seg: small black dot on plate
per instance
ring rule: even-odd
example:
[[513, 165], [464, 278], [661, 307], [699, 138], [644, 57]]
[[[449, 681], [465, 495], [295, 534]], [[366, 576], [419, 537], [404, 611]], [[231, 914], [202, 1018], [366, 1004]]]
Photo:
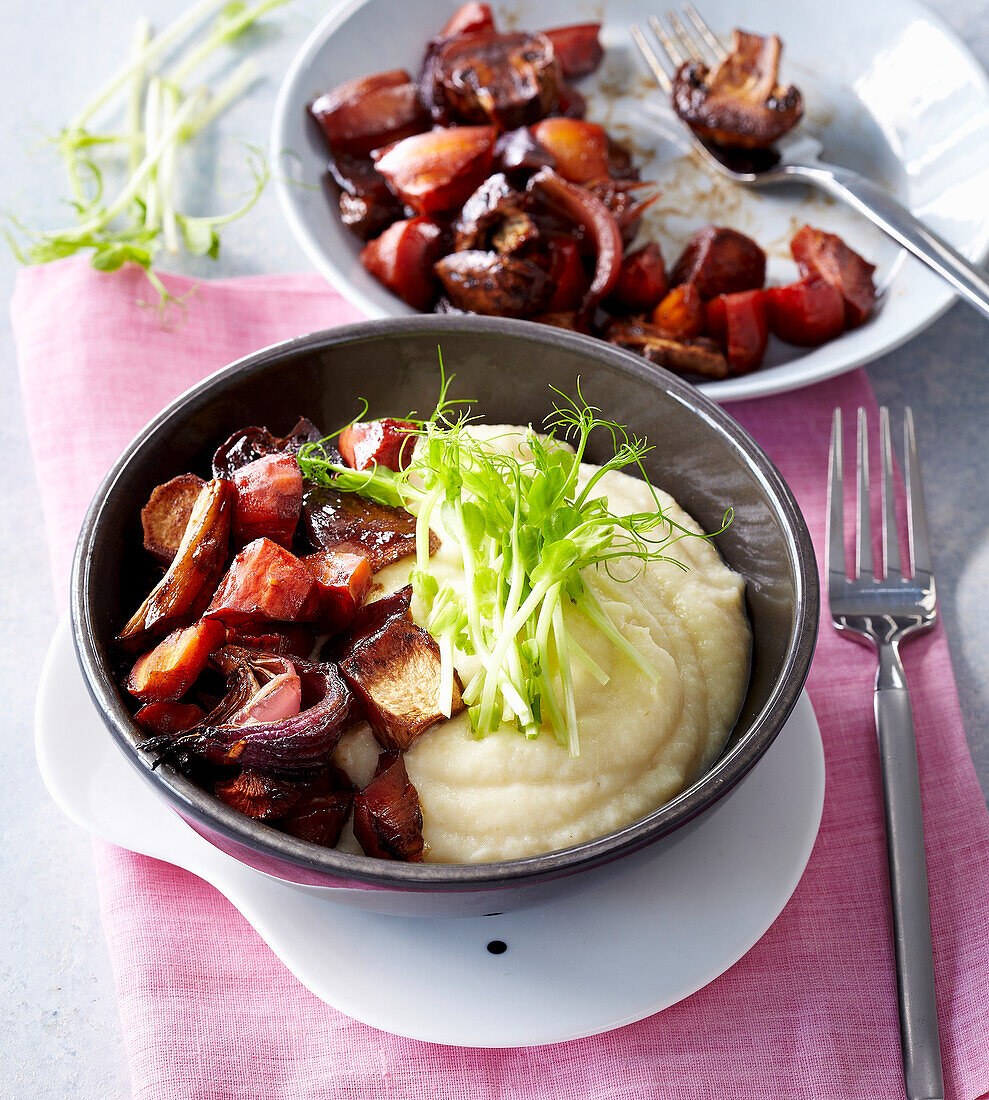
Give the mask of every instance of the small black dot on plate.
[[487, 945], [488, 952], [496, 955], [504, 953], [507, 949], [507, 945], [504, 941], [498, 940], [492, 940]]

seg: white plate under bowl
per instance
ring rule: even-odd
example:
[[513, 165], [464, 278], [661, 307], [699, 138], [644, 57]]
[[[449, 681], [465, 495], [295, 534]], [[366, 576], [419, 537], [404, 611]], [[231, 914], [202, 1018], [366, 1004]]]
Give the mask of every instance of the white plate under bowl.
[[[754, 769], [699, 820], [653, 845], [654, 858], [594, 889], [533, 908], [494, 916], [457, 919], [392, 917], [360, 911], [300, 890], [242, 865], [201, 838], [143, 781], [112, 741], [86, 691], [66, 620], [60, 625], [46, 659], [36, 703], [36, 740], [41, 773], [54, 799], [75, 822], [118, 845], [183, 867], [211, 883], [236, 906], [296, 977], [319, 998], [356, 1019], [397, 1035], [443, 1044], [491, 1047], [540, 1045], [603, 1032], [649, 1016], [685, 998], [726, 971], [761, 938], [789, 900], [807, 864], [820, 823], [824, 792], [824, 756], [819, 730], [807, 695], [802, 696], [783, 730]], [[501, 943], [506, 950], [495, 955], [488, 946]]]
[[[918, 0], [796, 0], [784, 5], [775, 0], [703, 0], [704, 17], [724, 39], [741, 19], [746, 29], [779, 33], [784, 42], [783, 78], [800, 86], [806, 102], [805, 125], [823, 141], [825, 158], [857, 170], [887, 187], [919, 217], [969, 258], [980, 262], [989, 251], [989, 80], [969, 50]], [[799, 184], [758, 192], [710, 177], [698, 163], [681, 126], [635, 53], [628, 29], [663, 6], [647, 0], [526, 0], [492, 5], [501, 28], [535, 29], [604, 19], [605, 60], [599, 72], [576, 85], [589, 99], [588, 117], [630, 144], [645, 179], [656, 181], [663, 196], [644, 218], [638, 241], [657, 239], [671, 262], [693, 230], [709, 222], [732, 226], [754, 237], [768, 253], [767, 283], [790, 283], [798, 277], [788, 249], [791, 237], [804, 222], [835, 232], [876, 264], [881, 303], [867, 324], [817, 349], [800, 350], [771, 339], [764, 367], [752, 374], [699, 386], [718, 402], [791, 390], [849, 370], [891, 350], [934, 321], [954, 300], [949, 287], [856, 213]], [[359, 259], [361, 243], [343, 224], [322, 185], [328, 153], [304, 107], [318, 94], [347, 79], [397, 67], [417, 74], [427, 39], [441, 27], [457, 5], [455, 0], [354, 0], [337, 5], [318, 26], [297, 55], [281, 87], [273, 116], [272, 154], [281, 204], [292, 230], [316, 267], [342, 294], [371, 317], [408, 315], [414, 311], [364, 270]]]

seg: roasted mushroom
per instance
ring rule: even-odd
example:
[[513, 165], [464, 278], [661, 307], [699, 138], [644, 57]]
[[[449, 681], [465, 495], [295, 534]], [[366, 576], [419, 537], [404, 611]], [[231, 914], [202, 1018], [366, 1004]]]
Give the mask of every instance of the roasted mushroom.
[[422, 99], [430, 105], [434, 120], [442, 123], [491, 124], [502, 130], [517, 128], [545, 117], [555, 105], [562, 74], [551, 43], [545, 36], [520, 33], [501, 34], [489, 30], [456, 37], [441, 44], [427, 56], [420, 84]]
[[[315, 487], [304, 492], [302, 519], [310, 544], [322, 550], [341, 548], [358, 549], [368, 556], [374, 573], [394, 562], [415, 553], [415, 517], [404, 509], [388, 507], [363, 498], [354, 493], [345, 493], [331, 488]], [[430, 532], [430, 553], [435, 552], [439, 545], [438, 538]]]
[[459, 678], [454, 674], [450, 698], [441, 699], [441, 662], [439, 646], [429, 633], [404, 616], [387, 619], [382, 628], [355, 645], [352, 650], [340, 663], [340, 670], [361, 704], [367, 719], [379, 743], [386, 749], [406, 750], [419, 735], [442, 719], [463, 709]]
[[656, 364], [681, 374], [691, 374], [715, 380], [727, 377], [729, 370], [726, 358], [711, 341], [701, 338], [687, 342], [673, 339], [654, 325], [634, 320], [617, 320], [610, 323], [605, 332], [606, 339], [617, 346], [640, 354]]
[[182, 541], [192, 510], [205, 482], [195, 474], [183, 474], [155, 488], [141, 513], [145, 549], [162, 565], [168, 566], [174, 558]]
[[793, 85], [782, 87], [777, 80], [782, 43], [776, 34], [767, 38], [734, 29], [731, 51], [713, 71], [699, 59], [689, 59], [678, 68], [673, 80], [672, 103], [678, 115], [702, 139], [730, 148], [757, 149], [767, 148], [795, 126], [801, 117], [803, 109], [801, 93]]
[[469, 250], [452, 253], [436, 263], [435, 270], [449, 299], [456, 307], [473, 313], [515, 317], [531, 316], [542, 311], [551, 291], [549, 280], [544, 269], [531, 260], [489, 251]]
[[494, 173], [466, 201], [454, 226], [455, 251], [494, 249], [503, 254], [511, 253], [537, 238], [539, 233], [534, 221], [525, 211], [526, 196], [511, 185], [504, 173]]

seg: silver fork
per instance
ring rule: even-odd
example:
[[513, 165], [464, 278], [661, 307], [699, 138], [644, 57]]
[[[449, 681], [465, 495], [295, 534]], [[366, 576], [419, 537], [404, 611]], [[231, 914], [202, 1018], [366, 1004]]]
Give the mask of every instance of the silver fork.
[[[856, 209], [948, 282], [972, 305], [989, 316], [989, 280], [951, 246], [917, 219], [883, 188], [849, 169], [821, 161], [822, 144], [809, 135], [802, 124], [781, 139], [772, 150], [747, 152], [726, 150], [699, 139], [689, 127], [684, 126], [707, 166], [738, 183], [756, 188], [800, 180], [813, 185]], [[631, 26], [632, 37], [661, 89], [668, 93], [672, 90], [671, 76], [686, 60], [697, 58], [708, 64], [717, 64], [728, 52], [690, 1], [683, 5], [684, 19], [672, 10], [667, 11], [668, 27], [654, 15], [648, 20], [671, 72], [667, 69], [639, 26]]]
[[880, 408], [882, 578], [874, 571], [871, 535], [867, 416], [859, 408], [857, 427], [857, 511], [854, 576], [847, 575], [845, 564], [842, 421], [840, 407], [834, 413], [829, 464], [826, 557], [829, 603], [835, 628], [877, 649], [879, 658], [874, 704], [884, 795], [886, 836], [891, 892], [900, 1031], [906, 1093], [909, 1098], [944, 1098], [935, 997], [927, 874], [915, 736], [909, 693], [898, 651], [901, 641], [933, 626], [937, 617], [935, 585], [912, 412], [904, 410], [904, 474], [910, 567], [909, 577], [903, 572], [897, 529], [889, 410]]

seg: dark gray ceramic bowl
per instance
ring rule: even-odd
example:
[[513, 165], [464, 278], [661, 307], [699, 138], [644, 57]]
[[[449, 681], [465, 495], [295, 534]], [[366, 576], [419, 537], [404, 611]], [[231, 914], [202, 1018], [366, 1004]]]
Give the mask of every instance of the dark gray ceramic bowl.
[[[350, 904], [383, 912], [461, 915], [499, 912], [599, 881], [642, 857], [647, 845], [689, 823], [732, 788], [762, 756], [784, 724], [803, 687], [815, 644], [818, 614], [818, 582], [810, 537], [791, 493], [764, 453], [725, 412], [686, 383], [598, 340], [516, 320], [425, 316], [357, 324], [310, 335], [257, 352], [211, 376], [171, 404], [134, 439], [101, 485], [86, 517], [77, 549], [71, 586], [74, 644], [92, 696], [117, 744], [156, 791], [199, 833], [229, 854], [262, 872]], [[727, 505], [734, 507], [735, 521], [716, 542], [727, 563], [745, 578], [754, 645], [750, 685], [735, 729], [719, 763], [672, 802], [620, 831], [555, 853], [512, 861], [471, 865], [407, 864], [352, 856], [295, 839], [229, 809], [167, 765], [155, 771], [134, 745], [140, 736], [112, 674], [113, 637], [148, 590], [147, 558], [141, 549], [140, 510], [155, 485], [187, 469], [205, 473], [215, 446], [238, 427], [258, 423], [285, 432], [299, 415], [307, 415], [328, 432], [351, 417], [364, 396], [374, 417], [432, 409], [438, 391], [437, 344], [455, 381], [452, 395], [473, 398], [490, 422], [539, 424], [552, 407], [551, 384], [572, 395], [579, 375], [584, 398], [656, 445], [645, 464], [653, 481], [667, 490], [708, 529], [717, 529]]]

